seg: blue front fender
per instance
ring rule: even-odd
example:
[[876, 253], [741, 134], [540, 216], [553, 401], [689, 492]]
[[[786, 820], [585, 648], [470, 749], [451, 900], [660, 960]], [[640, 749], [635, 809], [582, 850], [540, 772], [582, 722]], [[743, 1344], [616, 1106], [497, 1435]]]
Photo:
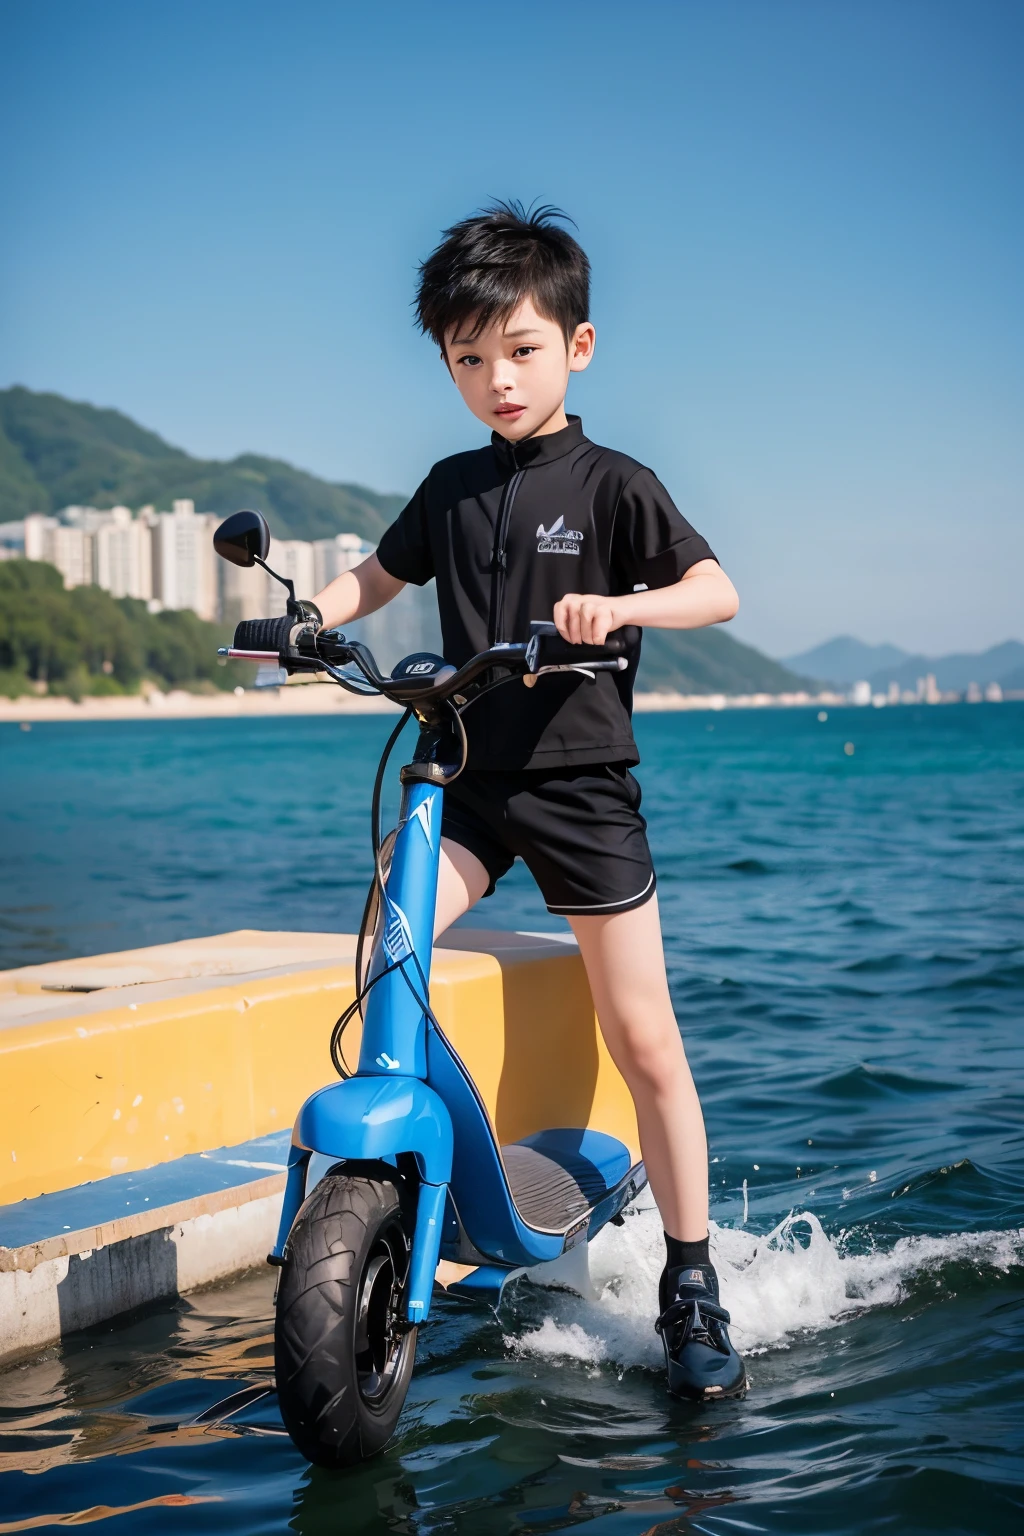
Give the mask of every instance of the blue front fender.
[[359, 1076], [319, 1090], [304, 1103], [296, 1120], [289, 1159], [289, 1173], [273, 1260], [282, 1261], [288, 1236], [304, 1197], [306, 1170], [311, 1152], [347, 1160], [381, 1161], [405, 1153], [414, 1153], [421, 1179], [405, 1295], [405, 1315], [414, 1325], [427, 1320], [442, 1230], [444, 1204], [452, 1169], [453, 1135], [450, 1114], [440, 1097], [419, 1078]]
[[420, 1079], [408, 1077], [359, 1076], [318, 1090], [303, 1104], [296, 1121], [292, 1139], [293, 1147], [345, 1159], [379, 1160], [410, 1152], [415, 1155], [421, 1177], [431, 1185], [447, 1184], [451, 1178], [453, 1135], [450, 1115], [439, 1095]]

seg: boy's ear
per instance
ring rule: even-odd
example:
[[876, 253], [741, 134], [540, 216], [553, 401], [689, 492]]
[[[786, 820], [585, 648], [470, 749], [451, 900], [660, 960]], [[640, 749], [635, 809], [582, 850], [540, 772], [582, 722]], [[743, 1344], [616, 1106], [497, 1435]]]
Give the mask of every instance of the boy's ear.
[[596, 333], [593, 324], [588, 321], [578, 326], [568, 346], [570, 372], [575, 371], [582, 371], [588, 367], [593, 357], [596, 343]]

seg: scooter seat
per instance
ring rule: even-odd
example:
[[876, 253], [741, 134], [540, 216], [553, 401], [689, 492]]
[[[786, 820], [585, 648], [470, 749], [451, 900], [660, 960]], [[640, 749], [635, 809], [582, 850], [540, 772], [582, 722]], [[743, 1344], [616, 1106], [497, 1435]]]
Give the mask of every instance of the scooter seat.
[[530, 1227], [561, 1232], [590, 1210], [627, 1175], [631, 1165], [630, 1153], [624, 1143], [600, 1131], [559, 1128], [537, 1132], [500, 1148], [509, 1187], [520, 1216]]

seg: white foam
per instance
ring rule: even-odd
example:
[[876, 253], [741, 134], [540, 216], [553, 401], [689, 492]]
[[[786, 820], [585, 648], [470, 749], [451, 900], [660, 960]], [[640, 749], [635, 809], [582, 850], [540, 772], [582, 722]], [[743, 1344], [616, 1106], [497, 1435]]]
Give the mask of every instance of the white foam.
[[[795, 1334], [831, 1327], [851, 1313], [898, 1303], [913, 1276], [960, 1260], [1002, 1270], [1024, 1263], [1024, 1230], [900, 1238], [892, 1248], [861, 1254], [845, 1253], [842, 1243], [829, 1238], [815, 1214], [804, 1212], [787, 1217], [767, 1237], [712, 1225], [711, 1252], [720, 1278], [722, 1301], [734, 1318], [731, 1334], [741, 1353], [754, 1354], [784, 1346]], [[652, 1329], [657, 1312], [657, 1286], [664, 1260], [662, 1229], [656, 1210], [650, 1208], [629, 1213], [623, 1227], [607, 1226], [590, 1247], [590, 1267], [595, 1296], [590, 1300], [551, 1290], [542, 1297], [546, 1314], [540, 1324], [506, 1335], [506, 1346], [520, 1354], [570, 1358], [595, 1365], [609, 1360], [623, 1366], [659, 1366], [662, 1360], [661, 1343]]]

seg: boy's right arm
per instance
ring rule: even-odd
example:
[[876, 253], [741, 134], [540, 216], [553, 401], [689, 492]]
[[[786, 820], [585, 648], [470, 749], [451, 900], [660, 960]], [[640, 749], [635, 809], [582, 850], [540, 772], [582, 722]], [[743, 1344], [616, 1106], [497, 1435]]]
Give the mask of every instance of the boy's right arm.
[[313, 600], [322, 615], [325, 628], [341, 627], [378, 610], [394, 598], [407, 584], [388, 573], [378, 561], [376, 554], [372, 554], [358, 566], [341, 574], [325, 587]]

